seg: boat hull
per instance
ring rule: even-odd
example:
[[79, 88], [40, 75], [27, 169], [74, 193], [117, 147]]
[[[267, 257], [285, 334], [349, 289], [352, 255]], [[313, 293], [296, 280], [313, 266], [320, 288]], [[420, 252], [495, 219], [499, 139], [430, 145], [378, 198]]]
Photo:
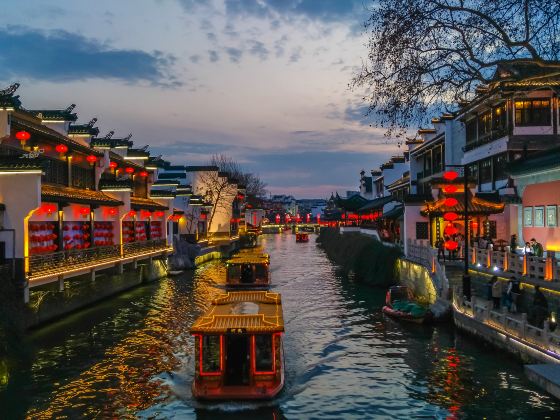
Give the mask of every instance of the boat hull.
[[282, 377], [282, 381], [277, 386], [273, 387], [249, 386], [226, 386], [218, 388], [208, 388], [200, 387], [194, 382], [192, 386], [192, 393], [195, 398], [201, 400], [268, 400], [272, 399], [283, 389], [284, 381]]
[[415, 317], [408, 313], [396, 310], [388, 306], [383, 306], [382, 312], [389, 316], [401, 320], [421, 324], [425, 322], [426, 318], [425, 316]]

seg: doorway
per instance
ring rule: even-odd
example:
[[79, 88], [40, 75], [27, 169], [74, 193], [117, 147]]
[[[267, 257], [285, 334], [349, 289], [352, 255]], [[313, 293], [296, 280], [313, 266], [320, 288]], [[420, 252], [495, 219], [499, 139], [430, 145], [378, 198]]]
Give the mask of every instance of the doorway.
[[249, 385], [250, 379], [250, 370], [249, 335], [226, 335], [226, 365], [225, 384], [234, 386], [245, 385]]

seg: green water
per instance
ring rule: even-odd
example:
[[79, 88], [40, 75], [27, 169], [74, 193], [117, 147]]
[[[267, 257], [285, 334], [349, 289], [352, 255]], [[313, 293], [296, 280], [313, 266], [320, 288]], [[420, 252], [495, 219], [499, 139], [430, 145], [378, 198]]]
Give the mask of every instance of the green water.
[[281, 419], [446, 418], [503, 419], [557, 418], [560, 404], [527, 381], [520, 363], [506, 355], [458, 333], [449, 326], [428, 327], [398, 323], [381, 315], [385, 291], [357, 284], [342, 276], [315, 244], [313, 234], [309, 243], [296, 243], [292, 234], [262, 236], [261, 242], [271, 255], [273, 290], [282, 293], [285, 323], [286, 387], [276, 400], [263, 403], [201, 403], [192, 399], [190, 390], [193, 374], [193, 341], [187, 332], [190, 326], [214, 296], [223, 291], [225, 269], [221, 262], [208, 263], [191, 273], [146, 285], [19, 338], [6, 338], [3, 347], [7, 355], [0, 359], [0, 419], [102, 418], [199, 419]]

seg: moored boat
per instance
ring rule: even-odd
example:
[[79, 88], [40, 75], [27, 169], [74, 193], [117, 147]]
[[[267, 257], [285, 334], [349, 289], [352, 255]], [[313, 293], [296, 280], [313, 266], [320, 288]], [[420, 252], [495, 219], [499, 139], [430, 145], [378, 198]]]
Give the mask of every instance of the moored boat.
[[230, 292], [215, 299], [208, 311], [195, 322], [190, 331], [195, 338], [195, 377], [192, 387], [194, 397], [200, 399], [225, 400], [234, 399], [271, 399], [280, 392], [284, 384], [283, 336], [284, 328], [281, 300], [281, 294], [263, 291]]
[[296, 233], [296, 242], [308, 242], [309, 240], [309, 235], [306, 233]]
[[430, 310], [423, 305], [417, 303], [411, 290], [405, 286], [391, 286], [386, 295], [386, 303], [382, 310], [384, 313], [394, 318], [416, 323], [424, 323], [432, 319], [432, 314]]
[[251, 250], [246, 249], [230, 258], [226, 263], [226, 285], [228, 288], [243, 289], [267, 288], [270, 284], [269, 261], [269, 255], [258, 249]]

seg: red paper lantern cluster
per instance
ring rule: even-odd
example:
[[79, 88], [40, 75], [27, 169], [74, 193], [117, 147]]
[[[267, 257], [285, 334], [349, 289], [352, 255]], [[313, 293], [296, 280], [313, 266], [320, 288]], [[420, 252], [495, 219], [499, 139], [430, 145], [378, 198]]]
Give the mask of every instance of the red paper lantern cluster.
[[[444, 229], [444, 234], [448, 237], [458, 234], [459, 229], [452, 223], [460, 217], [456, 212], [450, 211], [443, 214], [444, 220], [448, 222]], [[458, 242], [452, 239], [445, 241], [444, 246], [448, 251], [455, 251], [459, 246]], [[443, 175], [444, 179], [451, 182], [458, 178], [458, 174], [456, 171], [446, 171]], [[447, 197], [444, 201], [444, 205], [449, 208], [451, 208], [458, 205], [458, 200], [453, 197]], [[454, 193], [458, 190], [457, 186], [449, 184], [443, 187], [443, 192], [446, 194], [450, 194]]]
[[95, 222], [94, 225], [94, 242], [93, 242], [95, 246], [106, 246], [113, 245], [113, 239], [114, 235], [113, 230], [113, 222]]
[[449, 181], [453, 181], [458, 177], [458, 173], [455, 171], [451, 171], [453, 170], [444, 172], [443, 177], [445, 179]]
[[164, 212], [162, 211], [155, 211], [154, 214], [155, 217], [162, 217], [164, 216]]

